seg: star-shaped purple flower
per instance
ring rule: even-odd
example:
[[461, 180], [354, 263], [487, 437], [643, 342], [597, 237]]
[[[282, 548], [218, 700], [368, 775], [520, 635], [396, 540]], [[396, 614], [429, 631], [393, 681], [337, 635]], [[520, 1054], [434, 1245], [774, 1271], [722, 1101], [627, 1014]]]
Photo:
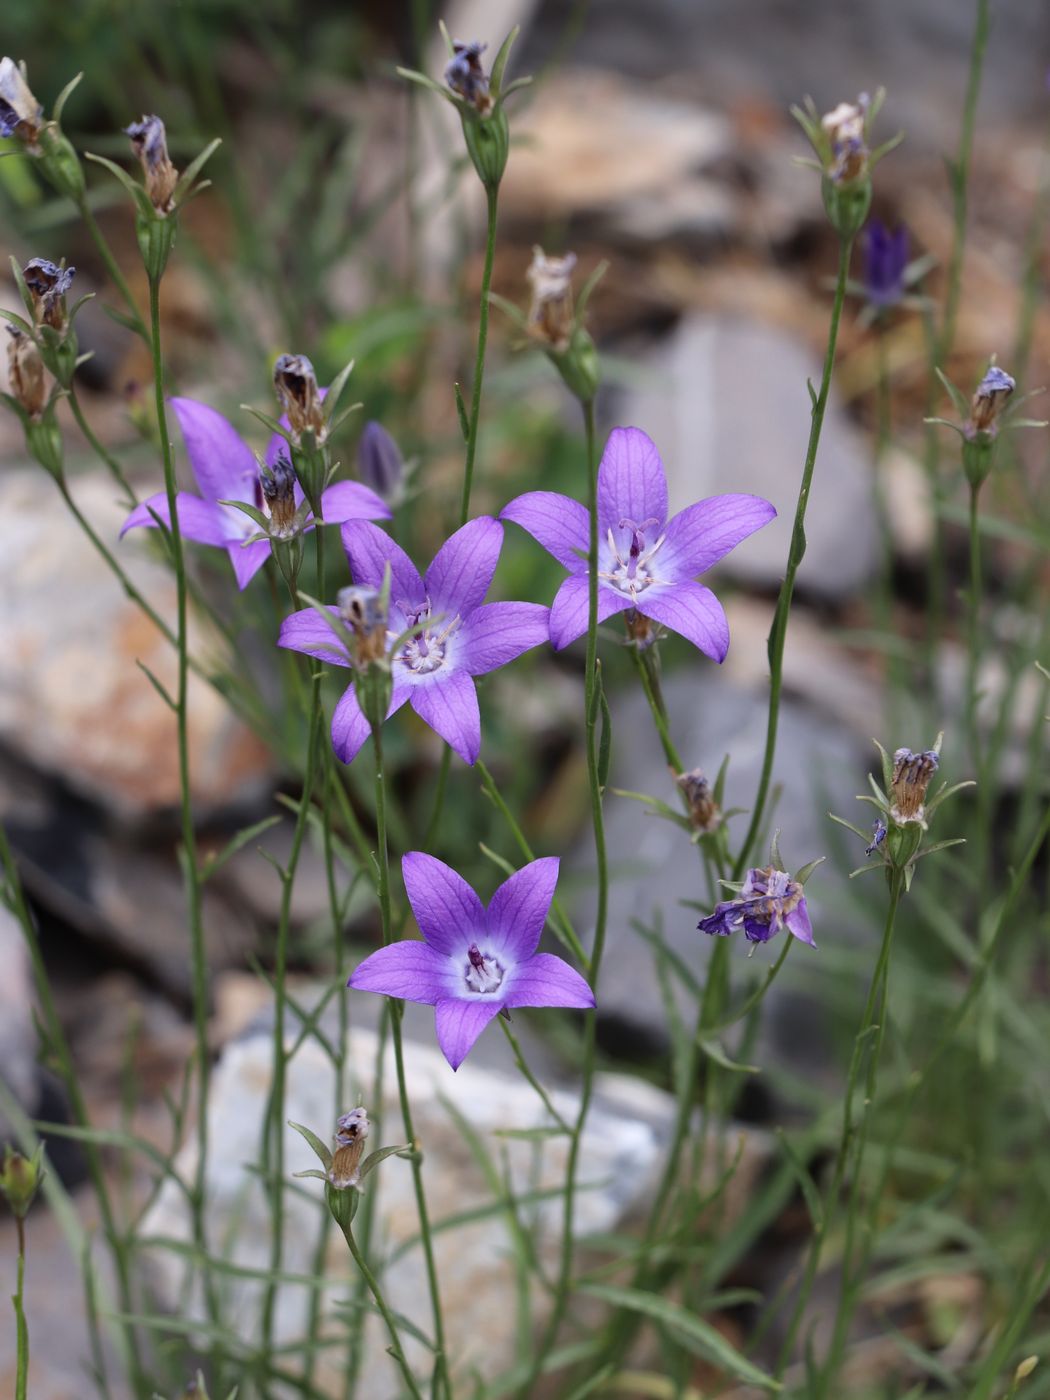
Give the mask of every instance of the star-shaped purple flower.
[[785, 927], [798, 940], [815, 947], [812, 927], [801, 882], [772, 866], [765, 868], [751, 868], [748, 872], [738, 898], [719, 903], [712, 914], [699, 922], [698, 928], [708, 934], [726, 936], [741, 928], [750, 942], [767, 942]]
[[[244, 589], [270, 556], [270, 544], [266, 539], [245, 543], [259, 528], [248, 515], [221, 501], [240, 500], [259, 509], [264, 508], [259, 468], [251, 449], [224, 417], [209, 406], [186, 397], [168, 400], [179, 422], [191, 466], [202, 494], [177, 493], [177, 507], [181, 534], [188, 540], [227, 549], [240, 589]], [[370, 489], [359, 482], [341, 481], [329, 486], [322, 494], [323, 523], [339, 523], [347, 520], [390, 518], [390, 508]], [[134, 527], [156, 527], [155, 515], [170, 526], [167, 495], [162, 491], [134, 508], [122, 527], [121, 536]], [[274, 432], [267, 447], [264, 461], [272, 469], [287, 450], [286, 440]], [[304, 497], [297, 481], [294, 487], [296, 507]], [[312, 517], [306, 528], [313, 528]]]
[[486, 910], [473, 888], [445, 863], [423, 852], [409, 852], [403, 857], [402, 868], [408, 897], [424, 940], [398, 941], [371, 954], [353, 971], [347, 986], [433, 1006], [439, 1046], [455, 1071], [489, 1022], [504, 1008], [535, 1007], [594, 1008], [595, 1000], [586, 980], [558, 956], [536, 952], [558, 878], [558, 858], [540, 858], [524, 866], [497, 888]]
[[[381, 589], [386, 567], [390, 565], [389, 643], [414, 626], [423, 628], [391, 654], [392, 690], [388, 718], [410, 700], [413, 709], [470, 765], [480, 752], [480, 717], [473, 677], [494, 670], [549, 639], [549, 609], [537, 604], [509, 602], [483, 603], [495, 570], [503, 540], [502, 526], [490, 517], [478, 517], [460, 528], [441, 547], [423, 578], [392, 537], [371, 524], [354, 520], [342, 526], [342, 538], [355, 584]], [[351, 664], [324, 618], [313, 608], [286, 617], [279, 634], [279, 645], [311, 654], [335, 665]], [[332, 720], [332, 742], [338, 758], [349, 764], [371, 733], [351, 683], [337, 705]]]
[[[728, 622], [715, 594], [694, 580], [753, 532], [775, 517], [775, 508], [761, 497], [741, 494], [718, 495], [691, 505], [668, 522], [668, 490], [662, 462], [653, 441], [637, 427], [614, 428], [607, 442], [598, 471], [599, 621], [630, 609], [681, 634], [716, 661], [723, 661], [729, 645]], [[555, 595], [550, 622], [552, 644], [560, 650], [585, 633], [588, 621], [588, 512], [580, 502], [556, 493], [541, 491], [523, 494], [505, 507], [500, 517], [520, 524], [571, 573]]]

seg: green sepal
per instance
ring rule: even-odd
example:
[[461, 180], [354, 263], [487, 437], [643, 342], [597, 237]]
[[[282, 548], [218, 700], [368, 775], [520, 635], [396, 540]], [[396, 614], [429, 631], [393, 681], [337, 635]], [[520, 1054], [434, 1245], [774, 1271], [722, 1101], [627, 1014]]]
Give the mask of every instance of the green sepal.
[[204, 186], [200, 186], [195, 190], [191, 188], [194, 180], [199, 172], [221, 144], [221, 138], [215, 138], [199, 153], [180, 176], [173, 191], [172, 198], [173, 205], [177, 208]]
[[467, 105], [465, 110], [461, 110], [461, 121], [467, 150], [478, 176], [487, 190], [492, 191], [497, 189], [504, 173], [509, 153], [509, 128], [506, 116], [502, 108], [497, 106], [488, 116], [481, 116], [472, 108]]
[[360, 1166], [358, 1175], [360, 1182], [364, 1180], [368, 1174], [378, 1166], [380, 1162], [391, 1156], [397, 1155], [407, 1160], [414, 1160], [418, 1155], [413, 1147], [409, 1144], [403, 1145], [394, 1145], [375, 1150], [364, 1159]]
[[312, 1149], [324, 1167], [326, 1172], [331, 1169], [333, 1157], [329, 1148], [312, 1130], [296, 1122], [289, 1120], [287, 1125], [301, 1135]]
[[822, 200], [830, 221], [843, 241], [850, 241], [856, 236], [866, 221], [871, 204], [872, 190], [870, 177], [866, 174], [857, 180], [845, 185], [837, 183], [824, 173], [821, 183]]

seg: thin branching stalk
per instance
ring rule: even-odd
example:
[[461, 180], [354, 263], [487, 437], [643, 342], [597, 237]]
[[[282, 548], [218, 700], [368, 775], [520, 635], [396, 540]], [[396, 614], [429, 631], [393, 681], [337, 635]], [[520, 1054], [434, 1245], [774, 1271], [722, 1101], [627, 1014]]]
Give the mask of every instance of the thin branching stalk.
[[466, 448], [466, 454], [460, 523], [464, 524], [468, 520], [476, 454], [489, 315], [489, 297], [495, 249], [498, 193], [498, 187], [491, 187], [486, 190], [487, 204], [487, 220], [486, 243], [482, 276], [478, 334]]
[[351, 1224], [341, 1224], [341, 1229], [352, 1256], [371, 1294], [387, 1328], [391, 1343], [391, 1353], [401, 1371], [410, 1395], [416, 1400], [423, 1400], [422, 1394], [407, 1362], [395, 1320], [381, 1289], [354, 1237]]
[[96, 455], [103, 463], [124, 495], [127, 505], [131, 508], [137, 504], [137, 498], [127, 479], [117, 458], [101, 443], [84, 414], [75, 385], [71, 384], [68, 394], [68, 399], [73, 416], [83, 436]]
[[733, 877], [738, 880], [747, 866], [751, 852], [761, 830], [771, 779], [776, 746], [780, 703], [783, 681], [783, 662], [788, 623], [797, 572], [806, 550], [805, 519], [830, 388], [840, 319], [845, 296], [852, 246], [852, 238], [842, 238], [840, 242], [839, 263], [820, 390], [813, 399], [810, 432], [790, 543], [786, 570], [769, 636], [770, 690], [766, 741], [760, 778], [749, 826], [734, 864]]

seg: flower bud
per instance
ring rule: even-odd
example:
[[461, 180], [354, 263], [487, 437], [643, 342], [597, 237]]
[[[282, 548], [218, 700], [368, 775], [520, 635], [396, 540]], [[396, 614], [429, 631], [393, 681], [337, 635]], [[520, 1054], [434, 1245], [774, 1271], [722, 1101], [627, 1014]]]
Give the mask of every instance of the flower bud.
[[35, 150], [43, 122], [42, 108], [28, 87], [24, 70], [9, 57], [4, 57], [0, 62], [0, 137], [8, 138], [13, 137], [25, 144], [30, 150]]
[[993, 438], [998, 432], [998, 419], [1005, 404], [1016, 388], [1016, 380], [997, 365], [992, 364], [976, 389], [971, 405], [971, 418], [964, 428], [965, 437], [971, 439], [981, 432]]
[[897, 825], [912, 823], [925, 826], [925, 797], [931, 780], [939, 765], [939, 756], [936, 750], [914, 753], [906, 748], [900, 748], [895, 752], [890, 794], [891, 802], [890, 816]]
[[387, 641], [387, 610], [379, 591], [365, 586], [351, 585], [340, 590], [337, 596], [337, 605], [340, 616], [351, 629], [354, 644], [352, 660], [359, 669], [366, 669], [373, 663], [381, 661], [385, 658]]
[[332, 1187], [339, 1191], [358, 1186], [360, 1179], [360, 1164], [370, 1127], [367, 1112], [363, 1107], [358, 1107], [337, 1119], [337, 1129], [333, 1141], [333, 1158], [328, 1173], [328, 1180]]
[[526, 275], [532, 289], [532, 300], [528, 315], [527, 325], [530, 335], [558, 352], [564, 352], [569, 348], [574, 328], [573, 300], [571, 278], [577, 260], [575, 254], [570, 253], [562, 257], [547, 257], [539, 244], [533, 247], [533, 258]]
[[272, 467], [262, 467], [260, 474], [261, 490], [270, 514], [271, 536], [278, 538], [287, 538], [296, 531], [297, 503], [295, 497], [296, 474], [288, 456], [280, 455]]
[[42, 416], [48, 400], [44, 365], [34, 340], [28, 333], [13, 325], [8, 323], [8, 367], [11, 393], [32, 422], [39, 422]]
[[489, 89], [489, 78], [482, 68], [480, 57], [488, 45], [476, 41], [468, 44], [453, 41], [453, 55], [446, 67], [444, 75], [446, 84], [454, 92], [472, 105], [480, 115], [487, 116], [492, 109], [492, 100]]
[[162, 216], [170, 214], [174, 208], [173, 196], [178, 180], [178, 172], [169, 158], [166, 142], [166, 134], [164, 122], [157, 115], [147, 115], [125, 129], [125, 134], [130, 138], [134, 152], [142, 164], [147, 195], [156, 213]]
[[388, 504], [395, 504], [401, 500], [404, 475], [404, 462], [399, 447], [388, 431], [377, 421], [369, 421], [365, 426], [360, 440], [358, 461], [361, 480]]
[[68, 321], [65, 300], [75, 274], [75, 267], [61, 267], [46, 259], [34, 258], [27, 263], [23, 270], [24, 281], [32, 296], [37, 324], [45, 324], [61, 334], [67, 327]]
[[28, 1159], [8, 1145], [5, 1149], [2, 1169], [0, 1173], [0, 1192], [6, 1200], [13, 1214], [20, 1220], [25, 1218], [45, 1176], [45, 1172], [42, 1166], [43, 1145], [39, 1146], [32, 1157]]
[[676, 783], [688, 803], [690, 821], [698, 832], [708, 834], [716, 830], [721, 822], [721, 811], [712, 794], [710, 785], [700, 769], [696, 769], [677, 775]]
[[279, 404], [288, 418], [293, 438], [297, 443], [304, 432], [311, 432], [318, 443], [324, 442], [327, 431], [316, 376], [311, 361], [304, 355], [282, 354], [275, 362], [273, 376], [275, 389]]

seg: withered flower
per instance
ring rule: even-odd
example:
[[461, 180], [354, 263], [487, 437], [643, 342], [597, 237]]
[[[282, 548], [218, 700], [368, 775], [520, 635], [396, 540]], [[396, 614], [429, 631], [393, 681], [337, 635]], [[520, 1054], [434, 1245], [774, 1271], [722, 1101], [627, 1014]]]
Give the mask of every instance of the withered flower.
[[333, 1156], [327, 1179], [336, 1190], [343, 1190], [360, 1185], [360, 1164], [370, 1127], [367, 1111], [361, 1106], [339, 1117], [333, 1143]]
[[532, 299], [527, 322], [529, 333], [557, 351], [565, 351], [569, 346], [574, 328], [573, 299], [571, 277], [577, 261], [575, 254], [570, 253], [562, 257], [548, 257], [539, 245], [533, 247], [533, 258], [526, 274], [532, 290]]
[[39, 421], [47, 404], [47, 391], [45, 369], [38, 349], [31, 336], [16, 326], [8, 323], [7, 330], [10, 337], [8, 344], [8, 365], [11, 394], [32, 420]]
[[677, 775], [676, 784], [682, 792], [688, 804], [690, 821], [698, 832], [708, 834], [717, 829], [721, 822], [721, 811], [713, 796], [710, 784], [700, 769], [696, 769]]
[[324, 442], [327, 433], [320, 394], [314, 369], [309, 359], [302, 355], [281, 354], [275, 362], [273, 376], [277, 398], [288, 419], [293, 437], [297, 442], [304, 432], [311, 432], [318, 443]]
[[75, 267], [61, 267], [46, 259], [34, 258], [27, 263], [23, 270], [23, 278], [32, 296], [38, 324], [45, 324], [60, 332], [64, 330], [67, 324], [65, 298], [71, 286]]
[[125, 133], [130, 139], [135, 153], [142, 164], [147, 194], [154, 209], [158, 214], [167, 215], [174, 209], [174, 192], [180, 175], [170, 160], [166, 143], [166, 132], [164, 123], [157, 115], [147, 115], [125, 129]]
[[453, 41], [453, 56], [445, 68], [445, 81], [453, 91], [476, 108], [480, 115], [486, 115], [492, 110], [492, 100], [489, 89], [489, 77], [482, 68], [480, 56], [488, 45], [477, 41], [467, 44], [460, 41]]
[[0, 137], [9, 138], [14, 137], [32, 149], [36, 147], [36, 142], [43, 125], [43, 109], [29, 88], [22, 68], [9, 57], [4, 57], [0, 62]]

